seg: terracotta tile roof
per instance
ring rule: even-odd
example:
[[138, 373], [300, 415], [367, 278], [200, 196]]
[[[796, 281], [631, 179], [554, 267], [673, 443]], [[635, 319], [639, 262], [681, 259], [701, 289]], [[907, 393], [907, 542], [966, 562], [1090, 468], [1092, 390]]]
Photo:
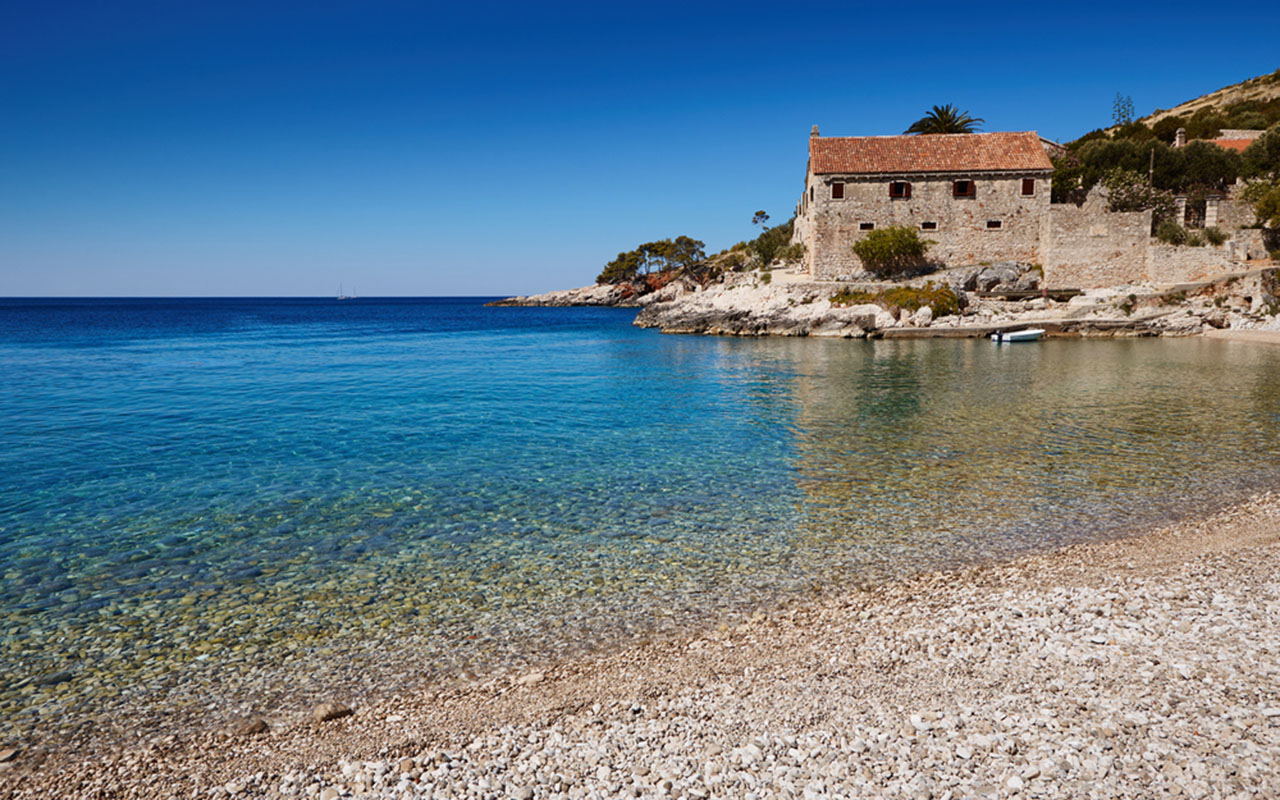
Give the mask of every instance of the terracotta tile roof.
[[1215, 139], [1208, 141], [1225, 149], [1242, 152], [1255, 141], [1251, 139]]
[[810, 163], [814, 174], [842, 173], [846, 174], [943, 172], [973, 173], [984, 171], [1023, 171], [1052, 170], [1052, 166], [1036, 132], [999, 132], [977, 134], [909, 135], [865, 137], [810, 137]]

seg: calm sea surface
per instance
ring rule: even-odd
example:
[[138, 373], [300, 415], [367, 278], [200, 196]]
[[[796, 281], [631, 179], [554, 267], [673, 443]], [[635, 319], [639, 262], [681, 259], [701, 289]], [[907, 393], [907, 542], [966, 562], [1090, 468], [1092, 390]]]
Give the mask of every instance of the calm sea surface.
[[703, 625], [821, 586], [867, 581], [1113, 534], [1274, 487], [1280, 472], [1280, 348], [1201, 340], [1056, 341], [1000, 347], [985, 341], [868, 342], [672, 337], [633, 328], [626, 310], [485, 308], [478, 299], [174, 300], [0, 301], [0, 672], [0, 740], [55, 743], [109, 734], [122, 706], [157, 730], [251, 710], [275, 714], [333, 694], [357, 697], [471, 670], [512, 668], [633, 637]]

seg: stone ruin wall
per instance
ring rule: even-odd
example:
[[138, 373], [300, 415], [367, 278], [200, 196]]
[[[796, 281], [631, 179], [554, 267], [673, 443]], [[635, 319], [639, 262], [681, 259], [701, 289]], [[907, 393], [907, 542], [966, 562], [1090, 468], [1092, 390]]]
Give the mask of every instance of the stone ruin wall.
[[1229, 232], [1252, 225], [1257, 221], [1252, 204], [1237, 197], [1227, 197], [1219, 201], [1217, 213], [1217, 226], [1223, 230]]
[[1198, 247], [1169, 245], [1158, 241], [1151, 241], [1149, 248], [1146, 278], [1148, 282], [1159, 284], [1172, 284], [1203, 280], [1242, 269], [1241, 264], [1231, 261], [1229, 248], [1224, 247], [1204, 246]]
[[[896, 225], [914, 227], [922, 237], [935, 242], [928, 255], [948, 264], [973, 264], [1003, 260], [1038, 261], [1043, 216], [1049, 205], [1049, 182], [1045, 176], [1038, 177], [1034, 196], [1021, 196], [1022, 176], [975, 178], [975, 197], [961, 198], [953, 197], [953, 182], [957, 176], [929, 175], [864, 177], [810, 176], [805, 199], [801, 201], [802, 217], [796, 223], [807, 246], [806, 261], [810, 274], [821, 280], [847, 279], [864, 272], [860, 261], [852, 252], [851, 245], [868, 234], [859, 226], [870, 222], [878, 229]], [[889, 198], [890, 180], [908, 180], [911, 184], [911, 198]], [[831, 182], [844, 180], [844, 199], [831, 198]], [[921, 223], [928, 221], [938, 224], [935, 230], [922, 230]], [[1000, 220], [1000, 229], [987, 229], [987, 220]], [[807, 202], [808, 188], [813, 190], [813, 202]]]
[[1150, 236], [1151, 212], [1107, 212], [1105, 198], [1095, 193], [1080, 207], [1069, 203], [1051, 205], [1045, 220], [1045, 246], [1042, 260], [1046, 285], [1051, 288], [1092, 288], [1142, 282], [1146, 273], [1147, 251]]

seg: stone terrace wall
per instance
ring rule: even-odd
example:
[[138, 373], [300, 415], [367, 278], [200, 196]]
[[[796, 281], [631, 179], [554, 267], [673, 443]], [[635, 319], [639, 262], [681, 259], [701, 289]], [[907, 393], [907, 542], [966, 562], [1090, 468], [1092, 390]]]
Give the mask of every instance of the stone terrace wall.
[[[1043, 176], [1037, 177], [1034, 195], [1022, 196], [1022, 176], [975, 176], [976, 196], [956, 198], [953, 192], [953, 176], [895, 176], [893, 180], [907, 179], [911, 184], [911, 198], [893, 199], [889, 198], [890, 177], [809, 176], [814, 198], [805, 212], [811, 217], [802, 223], [808, 251], [806, 262], [815, 278], [826, 280], [843, 279], [862, 273], [862, 266], [850, 246], [868, 233], [859, 227], [870, 222], [877, 229], [895, 225], [914, 227], [922, 237], [935, 242], [928, 255], [951, 266], [1010, 260], [1038, 263], [1044, 216], [1049, 206], [1049, 184]], [[832, 198], [831, 182], [844, 182], [844, 198]], [[989, 220], [999, 220], [999, 229], [987, 228]], [[936, 229], [922, 230], [924, 222], [936, 223]]]
[[1104, 197], [1092, 195], [1083, 205], [1057, 204], [1050, 206], [1045, 225], [1043, 256], [1045, 283], [1049, 288], [1093, 288], [1143, 282], [1146, 275], [1151, 219], [1151, 212], [1107, 212]]
[[1149, 246], [1149, 257], [1147, 271], [1147, 281], [1157, 284], [1171, 284], [1202, 280], [1241, 269], [1241, 265], [1231, 261], [1229, 250], [1224, 247], [1204, 246], [1199, 247], [1181, 246], [1176, 247], [1153, 240]]
[[[1231, 232], [1231, 239], [1226, 245], [1232, 259], [1238, 261], [1268, 259], [1270, 250], [1268, 243], [1267, 232], [1261, 229], [1239, 229]], [[1280, 247], [1280, 242], [1276, 246]]]

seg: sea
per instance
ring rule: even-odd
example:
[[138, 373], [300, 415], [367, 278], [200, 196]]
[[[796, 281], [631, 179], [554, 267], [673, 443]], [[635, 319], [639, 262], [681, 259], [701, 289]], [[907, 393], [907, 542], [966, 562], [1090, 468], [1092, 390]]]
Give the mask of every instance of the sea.
[[486, 307], [487, 298], [301, 299], [0, 299], [0, 575], [0, 739], [35, 746], [85, 746], [149, 732], [209, 727], [243, 713], [288, 716], [320, 698], [352, 700], [518, 670], [651, 638], [705, 629], [823, 592], [1133, 532], [1275, 488], [1280, 474], [1280, 347], [1201, 339], [1055, 339], [1007, 346], [983, 340], [870, 341], [672, 336], [633, 327], [631, 309]]

